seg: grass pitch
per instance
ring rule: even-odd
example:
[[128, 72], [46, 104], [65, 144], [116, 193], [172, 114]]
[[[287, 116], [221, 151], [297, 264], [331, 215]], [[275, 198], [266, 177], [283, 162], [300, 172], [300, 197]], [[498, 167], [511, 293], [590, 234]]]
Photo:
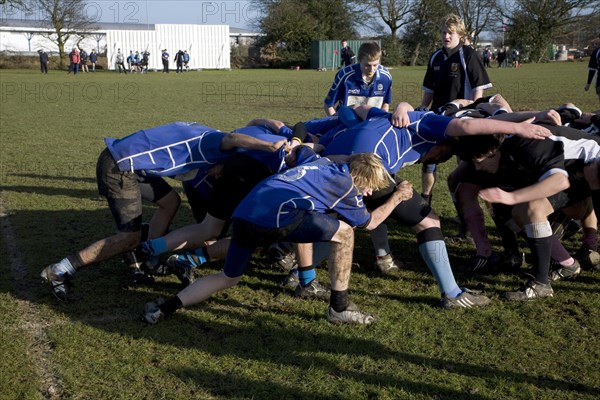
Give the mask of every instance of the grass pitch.
[[[555, 283], [555, 298], [524, 304], [503, 303], [499, 295], [518, 286], [519, 279], [511, 276], [481, 277], [456, 273], [460, 285], [481, 289], [494, 300], [487, 309], [447, 311], [438, 308], [438, 288], [418, 255], [415, 238], [405, 227], [389, 224], [393, 252], [411, 264], [395, 276], [383, 276], [374, 269], [371, 242], [364, 233], [358, 233], [354, 259], [361, 265], [352, 272], [351, 297], [362, 309], [377, 314], [381, 321], [373, 327], [332, 326], [324, 320], [325, 302], [296, 300], [279, 285], [285, 274], [271, 267], [253, 267], [239, 285], [152, 327], [137, 321], [144, 303], [159, 296], [167, 297], [179, 291], [175, 277], [158, 278], [155, 286], [122, 289], [128, 273], [118, 258], [79, 272], [75, 287], [85, 298], [76, 304], [59, 305], [38, 282], [41, 268], [114, 231], [113, 222], [104, 201], [96, 195], [95, 163], [106, 136], [121, 137], [140, 129], [179, 120], [196, 121], [227, 131], [258, 117], [276, 118], [291, 122], [323, 116], [322, 103], [333, 77], [333, 72], [271, 70], [203, 71], [175, 74], [122, 75], [107, 72], [72, 75], [55, 71], [45, 76], [35, 72], [1, 70], [0, 75], [0, 213], [1, 217], [0, 266], [4, 279], [0, 280], [0, 399], [60, 398], [71, 399], [282, 399], [286, 398], [393, 399], [590, 399], [599, 397], [600, 274], [585, 271], [577, 281]], [[586, 63], [552, 63], [489, 71], [495, 87], [487, 93], [501, 92], [516, 110], [549, 108], [570, 100], [587, 111], [599, 108], [596, 96], [583, 92], [587, 71]], [[419, 105], [424, 68], [393, 68], [395, 102], [403, 100]], [[453, 208], [443, 183], [452, 165], [441, 167], [433, 201], [447, 235], [455, 232]], [[474, 251], [469, 245], [448, 245], [453, 264], [464, 262]], [[183, 226], [191, 221], [190, 209], [184, 204], [173, 226]], [[418, 166], [401, 172], [418, 187], [421, 183]], [[211, 264], [199, 274], [215, 272], [221, 265]], [[318, 270], [320, 280], [327, 282], [326, 270]], [[566, 244], [575, 251], [579, 237]]]

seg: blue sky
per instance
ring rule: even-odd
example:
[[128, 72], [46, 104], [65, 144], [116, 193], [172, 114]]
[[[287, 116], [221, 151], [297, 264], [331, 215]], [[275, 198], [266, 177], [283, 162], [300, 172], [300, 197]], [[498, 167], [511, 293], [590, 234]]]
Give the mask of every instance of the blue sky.
[[205, 24], [225, 24], [235, 27], [251, 29], [253, 20], [259, 15], [257, 11], [248, 0], [220, 0], [214, 1], [170, 0], [165, 1], [151, 0], [131, 0], [127, 1], [107, 0], [91, 0], [86, 2], [86, 15], [102, 22], [131, 23], [182, 23]]

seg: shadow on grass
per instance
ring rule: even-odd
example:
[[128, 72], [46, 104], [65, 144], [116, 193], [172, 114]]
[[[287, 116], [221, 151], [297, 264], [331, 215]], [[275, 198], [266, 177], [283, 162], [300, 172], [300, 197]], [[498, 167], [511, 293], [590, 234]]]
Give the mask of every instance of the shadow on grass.
[[[19, 237], [20, 250], [29, 266], [11, 293], [17, 297], [50, 306], [73, 321], [86, 324], [106, 332], [130, 336], [135, 339], [146, 339], [177, 348], [199, 348], [215, 357], [233, 356], [249, 362], [255, 361], [306, 370], [312, 367], [333, 378], [332, 384], [349, 378], [363, 386], [367, 397], [378, 397], [377, 388], [397, 389], [409, 394], [435, 397], [481, 399], [488, 397], [423, 381], [419, 376], [407, 379], [385, 371], [370, 372], [338, 362], [338, 357], [362, 357], [385, 365], [390, 361], [444, 371], [469, 378], [481, 378], [491, 382], [508, 380], [516, 384], [529, 384], [549, 390], [566, 390], [593, 396], [600, 396], [597, 388], [552, 378], [524, 374], [490, 367], [392, 350], [380, 342], [361, 338], [361, 326], [351, 332], [343, 327], [330, 326], [322, 320], [327, 304], [319, 303], [317, 312], [290, 306], [272, 304], [274, 295], [264, 306], [255, 300], [243, 303], [229, 297], [225, 292], [194, 308], [194, 314], [199, 311], [212, 315], [209, 323], [198, 319], [185, 312], [179, 313], [166, 323], [174, 333], [160, 327], [134, 328], [134, 321], [144, 302], [161, 295], [166, 297], [175, 293], [180, 287], [172, 278], [159, 278], [154, 286], [146, 288], [121, 289], [128, 273], [119, 261], [109, 261], [77, 273], [77, 289], [86, 296], [76, 304], [60, 305], [39, 285], [37, 276], [45, 265], [75, 251], [82, 246], [111, 232], [113, 228], [105, 210], [91, 212], [65, 211], [52, 212], [44, 211], [20, 212], [10, 216], [13, 229]], [[330, 398], [331, 394], [322, 395], [311, 390], [275, 382], [267, 377], [254, 378], [200, 365], [193, 367], [170, 367], [169, 371], [183, 381], [191, 380], [215, 395], [266, 398]], [[241, 286], [254, 291], [263, 290], [273, 295], [281, 294], [279, 282], [282, 275], [277, 271], [255, 267], [249, 271], [250, 283], [244, 282]], [[388, 298], [402, 302], [433, 304], [439, 301], [428, 296], [407, 296], [384, 294]], [[244, 322], [235, 326], [219, 322], [220, 317]], [[318, 325], [308, 333], [302, 328], [306, 320]], [[132, 322], [115, 321], [115, 316], [131, 316]], [[33, 219], [40, 229], [27, 229]], [[83, 228], [73, 230], [71, 224], [81, 224]], [[419, 283], [431, 278], [416, 278]], [[283, 323], [280, 318], [291, 319]]]
[[[7, 176], [11, 178], [16, 177], [24, 178], [41, 179], [47, 181], [74, 181], [86, 183], [90, 183], [96, 185], [96, 178], [94, 177], [72, 176], [40, 174], [30, 173], [11, 173]], [[90, 169], [93, 171], [94, 165], [91, 165]]]

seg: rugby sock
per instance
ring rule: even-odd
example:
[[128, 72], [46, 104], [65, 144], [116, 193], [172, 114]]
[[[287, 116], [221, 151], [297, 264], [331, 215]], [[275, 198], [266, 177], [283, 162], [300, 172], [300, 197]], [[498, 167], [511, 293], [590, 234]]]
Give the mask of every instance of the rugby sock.
[[316, 271], [313, 266], [308, 266], [310, 267], [299, 267], [298, 269], [298, 273], [299, 281], [301, 286], [304, 287], [308, 285], [315, 279], [316, 279]]
[[529, 243], [533, 260], [533, 274], [536, 281], [544, 284], [548, 284], [548, 276], [549, 272], [552, 246], [552, 230], [549, 221], [544, 221], [544, 222], [528, 224], [524, 226], [527, 242]]
[[177, 256], [177, 261], [181, 263], [181, 264], [185, 264], [192, 268], [198, 267], [202, 265], [208, 261], [208, 257], [206, 247], [202, 247], [197, 249], [192, 252], [186, 252]]
[[376, 257], [382, 257], [386, 255], [392, 253], [389, 245], [387, 225], [385, 223], [381, 223], [381, 224], [370, 232], [371, 240], [376, 253]]
[[586, 248], [595, 251], [599, 250], [598, 249], [598, 231], [592, 228], [584, 228], [584, 230], [582, 238], [582, 246]]
[[463, 215], [463, 221], [469, 231], [470, 231], [476, 246], [476, 254], [480, 256], [489, 257], [492, 253], [492, 249], [491, 244], [488, 238], [484, 220], [484, 214], [480, 207], [474, 207], [465, 211]]
[[72, 265], [71, 258], [77, 256], [70, 256], [63, 259], [57, 263], [52, 267], [53, 272], [57, 274], [58, 276], [62, 276], [66, 274], [70, 275], [74, 275], [76, 271], [75, 267]]
[[153, 239], [145, 242], [141, 245], [144, 252], [145, 253], [150, 256], [157, 256], [162, 254], [168, 251], [167, 243], [165, 237], [158, 237], [160, 238]]
[[442, 293], [452, 298], [458, 296], [462, 292], [455, 280], [451, 268], [448, 255], [444, 241], [442, 232], [440, 228], [435, 227], [423, 230], [417, 234], [418, 248], [423, 259], [434, 276]]
[[558, 238], [553, 234], [551, 238], [552, 245], [551, 256], [554, 260], [558, 262], [563, 266], [570, 266], [573, 264], [574, 260], [567, 251], [562, 244]]
[[346, 290], [341, 291], [331, 290], [330, 303], [330, 307], [334, 309], [337, 312], [342, 312], [347, 308], [349, 304], [348, 295], [348, 291]]
[[167, 317], [171, 315], [177, 311], [178, 309], [183, 307], [183, 305], [179, 297], [177, 296], [173, 296], [173, 297], [166, 301], [166, 302], [159, 306], [160, 309], [163, 313], [165, 317]]

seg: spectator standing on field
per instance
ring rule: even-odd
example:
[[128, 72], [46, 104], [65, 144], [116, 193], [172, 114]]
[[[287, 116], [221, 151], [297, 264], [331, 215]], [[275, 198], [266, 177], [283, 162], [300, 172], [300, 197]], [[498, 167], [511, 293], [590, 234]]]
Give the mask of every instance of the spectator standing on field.
[[130, 50], [130, 54], [128, 56], [126, 60], [128, 69], [130, 73], [133, 71], [134, 59], [134, 55], [132, 50]]
[[92, 72], [95, 72], [96, 62], [97, 64], [97, 54], [95, 49], [92, 49], [89, 56], [91, 65], [92, 65]]
[[161, 56], [163, 67], [163, 73], [169, 73], [169, 54], [167, 51], [167, 49], [163, 49], [162, 52]]
[[71, 63], [69, 74], [72, 70], [75, 76], [77, 74], [79, 70], [79, 66], [80, 60], [81, 60], [79, 51], [77, 47], [74, 47], [69, 55], [69, 56]]
[[506, 49], [504, 48], [498, 52], [497, 60], [498, 64], [498, 68], [499, 68], [503, 67], [505, 62], [506, 56]]
[[[596, 74], [596, 80], [595, 89], [600, 101], [600, 46], [595, 49], [592, 53], [588, 66], [588, 77], [587, 82], [584, 89], [587, 93], [593, 80]], [[598, 36], [600, 39], [600, 34]]]
[[520, 67], [519, 58], [519, 52], [517, 49], [513, 49], [511, 53], [512, 59], [512, 65], [514, 68], [518, 68]]
[[127, 69], [125, 68], [124, 61], [124, 57], [122, 53], [120, 47], [117, 52], [116, 59], [116, 64], [118, 68], [119, 73], [127, 73]]
[[184, 53], [182, 50], [178, 50], [174, 58], [174, 60], [176, 64], [176, 73], [182, 73], [183, 71], [183, 65], [184, 61], [183, 59]]
[[341, 41], [341, 45], [342, 47], [340, 53], [341, 68], [351, 65], [354, 61], [355, 57], [353, 50], [347, 45], [347, 39], [346, 41], [345, 39]]
[[482, 53], [483, 63], [485, 68], [489, 68], [490, 67], [491, 53], [490, 49], [487, 46]]
[[41, 73], [46, 74], [48, 73], [48, 55], [45, 51], [44, 49], [40, 49], [39, 51], [38, 49], [41, 72]]
[[80, 53], [80, 64], [82, 72], [89, 72], [89, 70], [87, 64], [89, 57], [88, 53], [83, 49], [82, 49]]
[[185, 70], [189, 70], [189, 64], [190, 58], [189, 54], [186, 49], [183, 54], [183, 58], [184, 66]]

